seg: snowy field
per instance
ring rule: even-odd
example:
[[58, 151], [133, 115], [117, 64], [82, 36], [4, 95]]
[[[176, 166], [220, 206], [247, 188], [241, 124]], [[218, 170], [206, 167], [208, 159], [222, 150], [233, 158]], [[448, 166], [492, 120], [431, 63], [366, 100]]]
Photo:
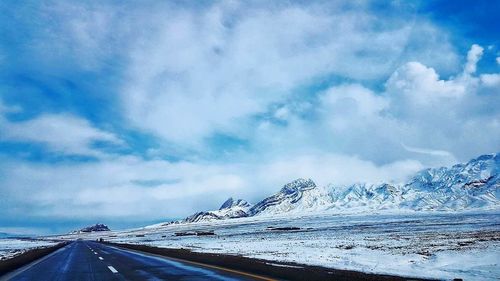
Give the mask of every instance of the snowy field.
[[[292, 262], [336, 268], [369, 272], [444, 279], [461, 278], [465, 280], [500, 280], [500, 213], [469, 214], [382, 215], [372, 216], [322, 216], [259, 220], [255, 218], [237, 219], [207, 223], [159, 226], [124, 232], [111, 232], [102, 237], [113, 242], [141, 244], [170, 248], [184, 248], [199, 252], [205, 252], [231, 254], [277, 261]], [[176, 231], [186, 234], [190, 232], [214, 230], [215, 236], [175, 236]], [[281, 227], [300, 227], [294, 230], [277, 230]], [[92, 234], [86, 238], [97, 238], [98, 234]]]
[[40, 240], [24, 238], [0, 238], [0, 260], [11, 258], [26, 251], [37, 248], [52, 246], [57, 244], [58, 242], [51, 241], [45, 240]]

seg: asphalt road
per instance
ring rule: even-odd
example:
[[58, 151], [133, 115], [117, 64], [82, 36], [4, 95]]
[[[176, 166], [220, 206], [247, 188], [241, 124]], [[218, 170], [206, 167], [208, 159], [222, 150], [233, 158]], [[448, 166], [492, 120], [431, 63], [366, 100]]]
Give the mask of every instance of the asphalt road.
[[192, 281], [203, 280], [267, 280], [236, 273], [197, 265], [190, 263], [174, 260], [109, 246], [94, 242], [86, 241], [76, 241], [57, 251], [52, 254], [14, 272], [8, 275], [0, 280], [35, 280], [39, 281], [48, 280], [55, 281], [72, 280], [188, 280]]

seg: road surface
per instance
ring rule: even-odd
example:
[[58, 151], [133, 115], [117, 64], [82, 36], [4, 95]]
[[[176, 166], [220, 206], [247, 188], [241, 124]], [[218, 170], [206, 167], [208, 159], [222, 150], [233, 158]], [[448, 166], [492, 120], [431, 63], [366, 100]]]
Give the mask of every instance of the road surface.
[[201, 266], [190, 263], [160, 257], [88, 241], [76, 241], [33, 263], [1, 278], [0, 280], [35, 280], [39, 281], [48, 280], [55, 281], [72, 280], [188, 280], [192, 281], [203, 280], [271, 280], [253, 276]]

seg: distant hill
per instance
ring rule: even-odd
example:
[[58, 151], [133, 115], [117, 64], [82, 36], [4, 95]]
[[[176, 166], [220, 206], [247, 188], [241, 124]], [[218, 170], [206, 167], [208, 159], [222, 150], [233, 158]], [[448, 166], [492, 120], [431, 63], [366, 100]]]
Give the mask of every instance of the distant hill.
[[2, 238], [6, 238], [15, 236], [15, 235], [8, 233], [0, 232], [0, 239]]
[[110, 231], [109, 227], [106, 224], [97, 224], [90, 226], [88, 226], [76, 231], [71, 232], [73, 233], [88, 233], [95, 232]]
[[12, 233], [0, 232], [0, 239], [5, 238], [19, 238], [28, 237], [31, 235], [27, 234], [20, 234]]

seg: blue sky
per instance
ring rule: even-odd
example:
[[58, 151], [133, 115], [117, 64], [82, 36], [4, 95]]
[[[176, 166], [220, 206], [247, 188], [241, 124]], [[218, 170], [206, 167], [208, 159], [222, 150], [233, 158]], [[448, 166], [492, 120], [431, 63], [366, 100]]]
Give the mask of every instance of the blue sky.
[[462, 162], [481, 154], [500, 151], [499, 89], [500, 45], [495, 17], [500, 13], [499, 1], [380, 1], [281, 1], [179, 3], [175, 1], [110, 2], [92, 1], [1, 1], [0, 13], [0, 232], [50, 232], [65, 231], [92, 222], [105, 222], [118, 229], [182, 217], [198, 210], [217, 208], [228, 196], [241, 197], [254, 202], [276, 191], [284, 184], [298, 177], [310, 177], [319, 184], [385, 181], [400, 182], [419, 169]]

